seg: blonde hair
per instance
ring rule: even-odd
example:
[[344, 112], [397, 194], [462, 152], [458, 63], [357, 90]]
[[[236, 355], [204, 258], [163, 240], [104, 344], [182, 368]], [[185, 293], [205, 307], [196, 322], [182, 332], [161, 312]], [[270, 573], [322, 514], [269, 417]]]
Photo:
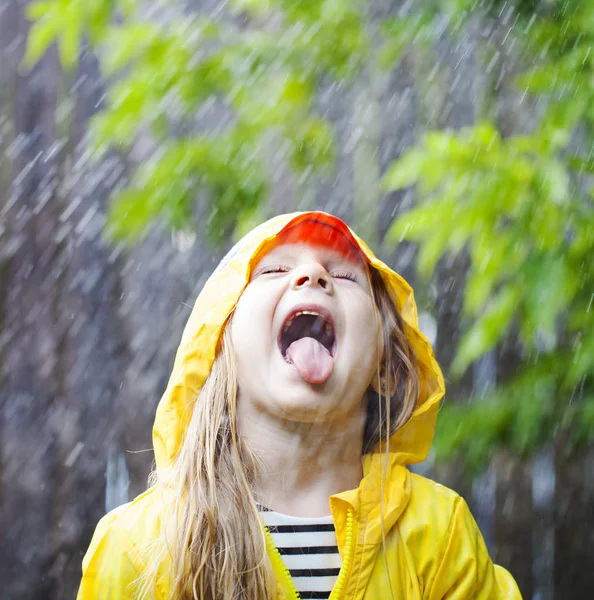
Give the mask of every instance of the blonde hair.
[[[192, 414], [180, 451], [171, 467], [157, 471], [151, 477], [152, 485], [163, 490], [162, 538], [161, 550], [145, 578], [141, 596], [145, 595], [155, 583], [160, 562], [168, 559], [171, 582], [171, 598], [178, 600], [213, 600], [217, 598], [272, 600], [277, 597], [277, 586], [267, 554], [265, 536], [252, 491], [259, 472], [257, 458], [242, 441], [237, 429], [237, 380], [229, 327], [225, 327], [214, 364], [191, 410]], [[363, 453], [372, 452], [379, 442], [388, 442], [390, 436], [407, 422], [416, 407], [419, 387], [417, 365], [399, 317], [379, 273], [372, 269], [369, 276], [382, 333], [378, 341], [381, 360], [377, 370], [376, 392], [370, 389], [367, 396], [367, 418], [365, 427]], [[389, 453], [389, 443], [385, 443], [385, 451]]]

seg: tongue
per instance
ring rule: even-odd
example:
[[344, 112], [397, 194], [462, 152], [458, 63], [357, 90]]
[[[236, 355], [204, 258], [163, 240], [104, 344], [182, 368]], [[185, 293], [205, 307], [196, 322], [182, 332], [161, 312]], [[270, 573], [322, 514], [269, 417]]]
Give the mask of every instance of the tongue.
[[325, 347], [315, 339], [310, 337], [306, 337], [295, 341], [291, 344], [287, 350], [286, 355], [292, 362], [303, 379], [310, 383], [316, 384], [323, 383], [330, 377], [334, 366], [333, 358]]

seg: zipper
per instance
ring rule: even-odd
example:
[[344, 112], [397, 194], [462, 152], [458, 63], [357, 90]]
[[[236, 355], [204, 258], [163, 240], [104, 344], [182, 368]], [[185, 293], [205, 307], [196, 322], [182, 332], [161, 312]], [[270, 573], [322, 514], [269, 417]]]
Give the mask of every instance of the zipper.
[[278, 549], [274, 543], [268, 527], [264, 526], [266, 541], [267, 545], [271, 551], [270, 556], [274, 572], [284, 574], [284, 578], [285, 580], [282, 585], [283, 593], [288, 595], [288, 600], [301, 600], [300, 596], [294, 585], [289, 571], [286, 566]]
[[[341, 567], [339, 573], [338, 577], [330, 596], [331, 600], [338, 600], [344, 597], [345, 587], [352, 567], [354, 546], [353, 542], [354, 538], [354, 513], [352, 509], [348, 509], [346, 524], [346, 538]], [[271, 551], [270, 556], [274, 572], [284, 574], [284, 581], [282, 587], [284, 594], [288, 594], [288, 600], [302, 600], [293, 583], [290, 573], [286, 566], [278, 549], [274, 543], [268, 527], [264, 526], [266, 541], [267, 545]]]
[[337, 580], [332, 591], [330, 598], [333, 600], [338, 600], [344, 597], [346, 584], [352, 567], [354, 546], [353, 542], [354, 538], [354, 514], [352, 509], [348, 509], [346, 524], [346, 540], [343, 555], [342, 563]]

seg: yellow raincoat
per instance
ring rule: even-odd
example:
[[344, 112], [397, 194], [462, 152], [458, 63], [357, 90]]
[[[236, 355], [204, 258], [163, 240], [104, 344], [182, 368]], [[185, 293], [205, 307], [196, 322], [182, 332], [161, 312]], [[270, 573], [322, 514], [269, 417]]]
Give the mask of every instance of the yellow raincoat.
[[[479, 530], [464, 500], [454, 492], [430, 480], [410, 472], [405, 465], [424, 460], [431, 444], [440, 400], [444, 393], [444, 381], [430, 345], [417, 326], [417, 312], [411, 287], [396, 273], [375, 257], [363, 241], [347, 229], [345, 235], [353, 235], [373, 267], [379, 271], [405, 324], [405, 332], [417, 356], [422, 384], [419, 403], [410, 421], [393, 436], [384, 501], [384, 528], [387, 536], [383, 545], [379, 501], [383, 454], [374, 453], [363, 456], [363, 477], [358, 488], [332, 496], [330, 504], [343, 565], [330, 599], [369, 600], [419, 600], [423, 599], [522, 600], [515, 581], [507, 571], [492, 563]], [[325, 213], [296, 213], [276, 217], [254, 229], [231, 250], [207, 282], [197, 300], [183, 334], [169, 383], [158, 407], [153, 433], [156, 464], [161, 467], [171, 461], [178, 451], [189, 416], [186, 406], [198, 393], [213, 363], [217, 341], [226, 320], [249, 280], [251, 264], [260, 249], [286, 227], [308, 219], [329, 220]], [[112, 511], [100, 521], [83, 562], [83, 576], [77, 600], [120, 600], [133, 597], [131, 585], [145, 570], [146, 549], [159, 535], [159, 503], [155, 490], [150, 489], [131, 502]], [[278, 582], [279, 598], [299, 598], [274, 546], [269, 542], [269, 554]], [[155, 598], [169, 599], [168, 570], [164, 567], [158, 575]], [[346, 227], [336, 219], [334, 225]]]

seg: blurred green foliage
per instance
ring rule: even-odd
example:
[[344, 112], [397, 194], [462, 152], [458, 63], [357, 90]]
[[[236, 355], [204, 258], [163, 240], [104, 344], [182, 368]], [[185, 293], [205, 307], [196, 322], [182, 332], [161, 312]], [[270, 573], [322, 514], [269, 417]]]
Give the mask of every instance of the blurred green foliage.
[[[479, 356], [512, 338], [521, 348], [523, 360], [514, 379], [502, 382], [480, 403], [448, 403], [441, 414], [436, 445], [438, 457], [462, 452], [470, 466], [480, 466], [497, 446], [504, 445], [526, 454], [558, 435], [570, 441], [568, 448], [594, 435], [594, 332], [592, 327], [594, 280], [594, 187], [594, 10], [581, 0], [515, 1], [437, 0], [410, 4], [408, 11], [378, 22], [365, 3], [351, 0], [233, 0], [224, 16], [190, 15], [172, 2], [155, 2], [152, 11], [136, 0], [44, 0], [29, 5], [32, 24], [24, 65], [32, 65], [53, 42], [57, 42], [64, 67], [75, 70], [84, 41], [96, 55], [107, 84], [106, 105], [92, 121], [90, 134], [97, 156], [109, 148], [128, 149], [147, 132], [155, 151], [133, 171], [129, 186], [116, 194], [111, 204], [109, 231], [122, 239], [136, 239], [155, 218], [164, 218], [175, 228], [198, 227], [214, 241], [221, 241], [233, 226], [243, 232], [267, 198], [272, 147], [301, 175], [330, 166], [333, 159], [333, 126], [316, 111], [316, 92], [323, 80], [353, 78], [369, 61], [391, 69], [406, 50], [429, 52], [439, 32], [435, 19], [446, 17], [450, 34], [460, 36], [471, 19], [506, 19], [528, 67], [514, 75], [518, 93], [539, 97], [544, 108], [531, 132], [502, 136], [496, 117], [484, 116], [475, 126], [456, 131], [429, 131], [388, 169], [383, 180], [386, 191], [415, 186], [417, 204], [394, 221], [385, 240], [389, 247], [405, 239], [419, 244], [419, 271], [428, 278], [443, 255], [467, 252], [470, 259], [463, 306], [464, 331], [450, 374], [459, 377]], [[198, 193], [208, 201], [209, 215], [202, 225], [193, 216]], [[197, 126], [197, 116], [216, 109], [210, 130]], [[484, 38], [484, 57], [500, 52]]]
[[[523, 2], [515, 26], [521, 34], [529, 68], [513, 77], [518, 92], [540, 96], [545, 108], [531, 133], [502, 137], [496, 123], [483, 121], [460, 131], [429, 131], [391, 166], [383, 179], [386, 191], [415, 185], [418, 199], [416, 206], [393, 223], [387, 237], [393, 245], [406, 238], [419, 243], [419, 271], [429, 278], [441, 256], [466, 251], [470, 259], [464, 297], [463, 315], [466, 325], [450, 373], [457, 377], [485, 352], [510, 339], [518, 341], [523, 359], [512, 379], [502, 382], [479, 403], [447, 405], [440, 416], [435, 448], [438, 456], [448, 456], [462, 450], [467, 464], [479, 468], [497, 446], [505, 445], [524, 455], [551, 439], [563, 439], [566, 452], [594, 437], [594, 305], [594, 186], [594, 13], [589, 3], [574, 1], [540, 3], [527, 10]], [[456, 9], [468, 17], [471, 3], [458, 0]]]
[[[75, 69], [83, 41], [98, 55], [101, 72], [108, 83], [106, 105], [91, 122], [91, 136], [96, 158], [109, 148], [130, 149], [140, 133], [149, 133], [156, 153], [133, 173], [129, 187], [112, 199], [108, 230], [120, 239], [133, 240], [157, 217], [165, 217], [173, 227], [198, 226], [193, 213], [198, 189], [209, 200], [209, 218], [202, 231], [217, 243], [226, 237], [229, 226], [253, 212], [266, 198], [272, 137], [294, 170], [305, 175], [313, 168], [325, 169], [333, 160], [333, 136], [331, 126], [314, 111], [316, 86], [322, 75], [345, 79], [355, 72], [366, 52], [368, 42], [358, 4], [351, 0], [326, 0], [322, 2], [277, 2], [237, 0], [231, 4], [231, 14], [224, 19], [184, 13], [180, 4], [155, 2], [151, 17], [142, 16], [148, 11], [136, 0], [43, 0], [29, 5], [27, 14], [33, 22], [24, 63], [27, 67], [36, 61], [52, 42], [57, 42], [64, 68]], [[197, 128], [196, 113], [210, 109], [217, 111], [209, 131]]]

